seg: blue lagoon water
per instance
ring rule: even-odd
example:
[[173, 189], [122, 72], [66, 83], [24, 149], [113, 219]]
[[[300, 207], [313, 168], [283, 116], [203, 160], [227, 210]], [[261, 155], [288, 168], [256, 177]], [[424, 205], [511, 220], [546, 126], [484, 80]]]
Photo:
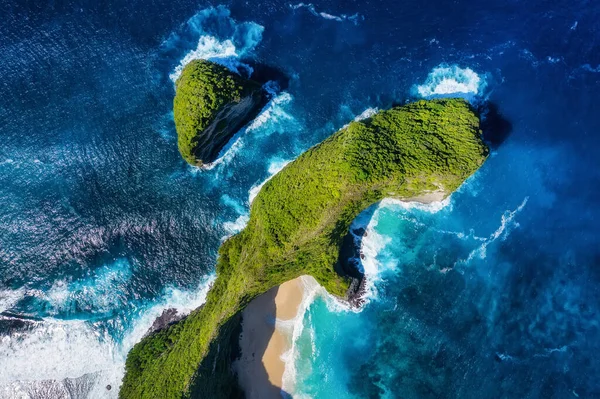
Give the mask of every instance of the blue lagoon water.
[[[367, 302], [361, 311], [347, 310], [323, 293], [316, 296], [302, 319], [302, 331], [296, 338], [286, 389], [297, 398], [600, 398], [600, 160], [600, 5], [589, 1], [475, 1], [437, 2], [345, 1], [281, 2], [115, 1], [108, 3], [86, 1], [0, 2], [0, 358], [0, 398], [116, 397], [126, 354], [166, 307], [187, 312], [203, 303], [221, 240], [241, 229], [247, 220], [249, 204], [262, 182], [302, 152], [367, 110], [383, 109], [415, 98], [460, 95], [475, 103], [492, 102], [511, 132], [480, 170], [444, 203], [425, 207], [385, 201], [356, 220], [367, 227], [363, 264], [370, 280]], [[214, 168], [203, 172], [185, 165], [178, 154], [172, 114], [173, 82], [182, 65], [194, 58], [209, 58], [247, 75], [258, 63], [276, 68], [290, 79], [287, 87], [273, 88], [271, 101], [256, 120], [240, 132]]]

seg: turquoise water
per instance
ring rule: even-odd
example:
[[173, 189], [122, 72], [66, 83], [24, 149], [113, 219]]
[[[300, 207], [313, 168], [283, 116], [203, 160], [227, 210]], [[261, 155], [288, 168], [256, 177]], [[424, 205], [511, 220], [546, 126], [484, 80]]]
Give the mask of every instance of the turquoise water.
[[[389, 398], [480, 397], [482, 391], [494, 397], [569, 397], [595, 391], [594, 362], [587, 359], [587, 351], [596, 344], [598, 322], [594, 316], [597, 296], [593, 271], [583, 266], [590, 261], [589, 243], [576, 242], [584, 236], [553, 237], [552, 216], [564, 206], [538, 177], [542, 172], [529, 164], [543, 161], [509, 142], [493, 153], [491, 159], [446, 202], [426, 207], [387, 202], [379, 205], [368, 222], [367, 236], [362, 243], [365, 269], [374, 282], [369, 303], [359, 312], [328, 307], [331, 298], [316, 299], [305, 316], [296, 356], [297, 383], [293, 390], [296, 397], [384, 397]], [[510, 185], [493, 184], [504, 179], [510, 174]], [[547, 157], [556, 159], [556, 152], [545, 151]], [[514, 168], [506, 167], [509, 155]]]

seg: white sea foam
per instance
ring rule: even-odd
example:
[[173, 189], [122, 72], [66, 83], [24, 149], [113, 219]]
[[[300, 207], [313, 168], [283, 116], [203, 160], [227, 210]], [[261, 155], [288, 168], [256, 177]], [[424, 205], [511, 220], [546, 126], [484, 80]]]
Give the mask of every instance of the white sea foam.
[[0, 375], [0, 384], [17, 380], [62, 379], [111, 369], [115, 364], [115, 349], [112, 340], [93, 328], [90, 324], [82, 321], [60, 321], [52, 319], [48, 319], [43, 322], [36, 322], [35, 330], [22, 333], [14, 333], [9, 336], [4, 336], [0, 348], [0, 356], [3, 360], [3, 371]]
[[225, 222], [222, 227], [227, 231], [228, 235], [227, 235], [221, 239], [225, 239], [233, 235], [238, 233], [245, 228], [249, 220], [249, 216], [246, 212], [246, 214], [240, 215], [235, 221], [231, 222]]
[[363, 267], [365, 282], [365, 291], [364, 296], [367, 301], [377, 298], [378, 296], [376, 284], [381, 281], [382, 264], [377, 259], [378, 254], [391, 242], [391, 238], [384, 235], [381, 235], [376, 232], [377, 221], [376, 220], [369, 224], [368, 228], [365, 230], [368, 236], [362, 239], [361, 248], [361, 253], [364, 257], [361, 262]]
[[179, 77], [185, 65], [194, 60], [199, 59], [210, 60], [221, 64], [236, 72], [240, 73], [237, 68], [239, 65], [231, 59], [233, 59], [238, 57], [235, 46], [231, 40], [220, 41], [212, 36], [204, 35], [199, 38], [199, 40], [197, 48], [188, 53], [180, 62], [180, 63], [170, 75], [170, 79], [175, 83]]
[[321, 288], [314, 278], [309, 276], [302, 276], [301, 281], [304, 287], [302, 300], [298, 308], [297, 314], [293, 319], [284, 321], [276, 319], [276, 328], [285, 333], [290, 338], [291, 344], [291, 348], [280, 356], [285, 364], [282, 382], [282, 390], [286, 392], [293, 392], [296, 378], [295, 359], [296, 361], [296, 343], [302, 332], [304, 327], [303, 321], [306, 312], [320, 291]]
[[[212, 275], [203, 279], [197, 290], [186, 291], [172, 288], [166, 290], [161, 299], [148, 308], [140, 309], [133, 327], [124, 333], [123, 339], [118, 342], [94, 323], [47, 318], [41, 321], [33, 321], [31, 329], [2, 337], [0, 348], [0, 358], [2, 358], [2, 371], [0, 375], [0, 398], [63, 397], [58, 395], [69, 387], [69, 393], [73, 388], [73, 382], [64, 379], [82, 377], [80, 397], [101, 398], [116, 398], [124, 371], [124, 364], [128, 351], [141, 339], [164, 309], [175, 308], [181, 314], [186, 314], [204, 303], [208, 290], [214, 279]], [[111, 391], [106, 389], [106, 385], [111, 385]]]
[[289, 5], [292, 10], [302, 9], [303, 8], [308, 10], [312, 15], [328, 20], [340, 22], [349, 21], [357, 25], [360, 21], [364, 20], [364, 16], [357, 13], [350, 15], [344, 14], [336, 15], [326, 12], [318, 11], [312, 3], [307, 4], [305, 3], [300, 3], [293, 5]]
[[225, 194], [221, 196], [221, 201], [223, 204], [228, 206], [234, 209], [237, 213], [242, 214], [246, 212], [247, 210], [245, 206], [234, 198], [233, 198], [227, 194]]
[[223, 223], [223, 228], [229, 233], [221, 239], [224, 240], [229, 237], [241, 231], [247, 224], [249, 220], [249, 213], [247, 208], [243, 204], [226, 194], [221, 197], [221, 202], [228, 206], [234, 209], [239, 215], [235, 221], [230, 221]]
[[564, 353], [568, 350], [568, 346], [567, 345], [563, 345], [563, 346], [555, 348], [546, 348], [545, 351], [547, 354], [558, 353]]
[[497, 353], [498, 358], [502, 360], [503, 361], [512, 361], [515, 359], [511, 356], [503, 353]]
[[532, 66], [535, 68], [537, 68], [539, 66], [539, 62], [532, 52], [527, 49], [522, 49], [520, 52], [520, 56], [531, 62]]
[[37, 381], [16, 381], [6, 385], [5, 387], [0, 387], [0, 398], [13, 399], [35, 399], [40, 398], [63, 399], [94, 397], [101, 398], [105, 396], [100, 392], [95, 392], [95, 383], [100, 376], [97, 373], [85, 375], [77, 378], [71, 378], [60, 381], [49, 380]]
[[[358, 122], [369, 118], [375, 115], [379, 110], [378, 108], [367, 108], [360, 114], [356, 116], [353, 120], [353, 121]], [[349, 126], [349, 124], [345, 124], [342, 128], [343, 129]]]
[[211, 170], [220, 165], [226, 164], [233, 159], [238, 152], [243, 148], [244, 144], [242, 138], [246, 132], [253, 132], [256, 134], [269, 134], [278, 130], [277, 127], [281, 124], [289, 121], [294, 123], [294, 118], [287, 112], [285, 108], [293, 99], [289, 93], [284, 92], [274, 95], [273, 86], [269, 81], [264, 87], [267, 92], [272, 96], [271, 100], [265, 105], [257, 117], [245, 127], [241, 129], [230, 139], [228, 144], [221, 150], [216, 160], [211, 163], [202, 165], [201, 168], [190, 166], [191, 170], [195, 172], [202, 170]]
[[547, 61], [551, 64], [555, 64], [560, 62], [563, 61], [563, 57], [557, 57], [547, 56]]
[[277, 123], [283, 120], [290, 120], [294, 118], [288, 113], [285, 110], [282, 106], [291, 102], [293, 97], [287, 92], [283, 92], [278, 95], [274, 96], [270, 102], [265, 106], [261, 112], [249, 125], [246, 130], [249, 131], [254, 131], [258, 129], [269, 122], [273, 123]]
[[443, 209], [449, 207], [452, 209], [451, 195], [440, 201], [436, 201], [429, 203], [425, 203], [413, 201], [405, 201], [389, 198], [383, 199], [380, 203], [380, 207], [396, 208], [396, 209], [400, 208], [404, 210], [416, 210], [429, 213], [436, 213]]
[[231, 138], [226, 146], [222, 148], [216, 160], [211, 163], [204, 164], [200, 167], [192, 166], [190, 165], [191, 170], [194, 172], [198, 172], [204, 170], [211, 170], [220, 165], [225, 164], [232, 160], [237, 153], [243, 148], [243, 142], [241, 138], [246, 131], [246, 128], [242, 128]]
[[291, 394], [295, 397], [306, 397], [302, 395], [297, 396], [295, 392], [296, 379], [297, 377], [296, 362], [300, 354], [298, 348], [298, 341], [302, 334], [305, 328], [309, 328], [312, 356], [318, 356], [318, 349], [315, 343], [314, 329], [312, 329], [312, 319], [305, 323], [306, 313], [317, 298], [322, 299], [327, 307], [328, 311], [333, 313], [346, 312], [360, 312], [361, 310], [346, 303], [328, 293], [312, 276], [302, 276], [301, 280], [304, 286], [303, 298], [299, 306], [297, 314], [293, 319], [284, 321], [276, 320], [276, 327], [281, 331], [285, 333], [290, 341], [290, 348], [280, 356], [285, 365], [282, 381], [282, 393]]
[[176, 82], [184, 67], [193, 60], [198, 59], [210, 60], [225, 66], [236, 73], [241, 73], [242, 68], [249, 76], [253, 69], [239, 60], [240, 58], [249, 56], [257, 45], [262, 39], [263, 27], [253, 22], [245, 22], [239, 23], [232, 19], [229, 10], [223, 6], [204, 9], [188, 20], [184, 27], [182, 32], [172, 34], [162, 45], [164, 51], [168, 52], [188, 45], [189, 36], [197, 36], [197, 46], [185, 55], [169, 76], [172, 81]]
[[413, 89], [416, 95], [425, 98], [462, 97], [472, 102], [477, 97], [482, 96], [487, 85], [485, 77], [482, 77], [469, 68], [461, 68], [456, 65], [448, 65], [442, 64], [432, 70], [423, 84], [414, 86]]
[[160, 316], [164, 310], [172, 308], [177, 310], [180, 315], [186, 315], [203, 304], [206, 300], [206, 297], [216, 277], [213, 273], [202, 278], [197, 288], [192, 290], [184, 290], [177, 288], [170, 287], [166, 288], [161, 298], [151, 307], [141, 313], [139, 320], [134, 327], [124, 338], [121, 343], [122, 351], [126, 354], [146, 333], [156, 318]]
[[354, 121], [361, 121], [369, 118], [375, 115], [379, 110], [378, 108], [367, 108], [360, 114], [354, 118]]
[[352, 230], [363, 228], [366, 234], [361, 239], [361, 253], [364, 257], [361, 260], [365, 278], [365, 292], [363, 297], [366, 302], [377, 299], [378, 295], [377, 286], [382, 281], [384, 272], [396, 266], [390, 264], [384, 265], [377, 259], [382, 250], [391, 242], [391, 238], [378, 233], [377, 228], [379, 221], [381, 210], [385, 208], [400, 210], [404, 212], [411, 212], [416, 211], [434, 213], [438, 212], [446, 207], [451, 206], [451, 199], [448, 197], [442, 201], [434, 202], [427, 204], [409, 201], [403, 201], [392, 199], [385, 199], [375, 206], [374, 210], [371, 209], [364, 212], [356, 218], [351, 227]]
[[482, 243], [479, 247], [470, 252], [466, 259], [462, 259], [456, 262], [454, 266], [467, 264], [475, 258], [485, 259], [487, 255], [487, 247], [498, 239], [505, 240], [511, 230], [509, 229], [519, 227], [519, 223], [514, 220], [515, 216], [523, 210], [529, 199], [527, 196], [516, 209], [512, 211], [506, 211], [501, 217], [501, 222], [499, 227], [486, 239]]
[[[297, 374], [295, 365], [298, 355], [297, 343], [305, 327], [304, 320], [306, 313], [317, 297], [320, 297], [324, 299], [329, 311], [336, 312], [358, 311], [328, 293], [312, 276], [302, 276], [301, 281], [304, 287], [303, 294], [303, 298], [298, 308], [298, 312], [293, 319], [284, 321], [276, 319], [276, 328], [283, 332], [289, 337], [291, 345], [289, 349], [281, 355], [281, 359], [285, 364], [282, 382], [282, 391], [288, 393], [294, 393]], [[313, 349], [313, 354], [318, 350], [314, 345], [314, 336], [312, 340]]]
[[42, 299], [46, 300], [52, 307], [50, 311], [51, 315], [68, 312], [75, 309], [87, 309], [97, 311], [108, 311], [125, 305], [127, 300], [124, 295], [118, 294], [118, 288], [124, 284], [131, 278], [132, 274], [131, 268], [129, 262], [125, 259], [119, 259], [113, 263], [102, 267], [94, 272], [91, 276], [70, 282], [62, 280], [55, 281], [52, 287], [46, 292], [41, 292], [36, 295]]
[[0, 313], [10, 309], [16, 304], [23, 298], [25, 294], [25, 290], [22, 288], [14, 290], [0, 290]]
[[593, 67], [589, 64], [585, 64], [580, 67], [585, 71], [595, 73], [600, 73], [600, 64], [595, 67]]

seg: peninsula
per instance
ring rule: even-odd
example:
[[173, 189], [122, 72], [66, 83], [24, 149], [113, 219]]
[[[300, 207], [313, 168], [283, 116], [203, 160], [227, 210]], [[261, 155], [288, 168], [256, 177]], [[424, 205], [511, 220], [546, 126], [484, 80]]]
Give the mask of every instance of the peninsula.
[[301, 155], [266, 183], [251, 205], [250, 219], [245, 229], [222, 244], [216, 266], [217, 278], [209, 293], [205, 304], [180, 322], [146, 337], [130, 351], [126, 364], [126, 373], [120, 393], [120, 398], [180, 398], [184, 397], [215, 398], [241, 397], [242, 393], [232, 368], [239, 339], [241, 313], [254, 298], [285, 282], [303, 275], [310, 275], [331, 294], [347, 299], [356, 293], [349, 288], [357, 286], [339, 264], [340, 250], [351, 223], [361, 211], [386, 197], [408, 200], [433, 196], [441, 198], [450, 194], [482, 165], [488, 154], [488, 149], [482, 141], [478, 116], [467, 102], [461, 99], [440, 99], [413, 103], [380, 112], [368, 119], [350, 124]]

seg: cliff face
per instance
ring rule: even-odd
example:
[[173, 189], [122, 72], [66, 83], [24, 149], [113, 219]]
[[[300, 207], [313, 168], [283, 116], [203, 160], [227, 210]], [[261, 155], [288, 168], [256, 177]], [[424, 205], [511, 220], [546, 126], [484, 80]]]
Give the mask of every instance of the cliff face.
[[216, 280], [203, 307], [181, 322], [146, 338], [132, 349], [127, 360], [127, 371], [120, 394], [122, 398], [176, 398], [192, 394], [199, 397], [227, 397], [233, 387], [229, 367], [232, 339], [240, 311], [254, 298], [272, 287], [304, 274], [311, 275], [331, 293], [345, 298], [355, 277], [338, 273], [340, 252], [351, 223], [362, 210], [386, 197], [412, 199], [433, 194], [446, 196], [478, 169], [487, 157], [488, 149], [482, 142], [478, 118], [466, 102], [457, 98], [419, 102], [381, 112], [366, 121], [354, 122], [303, 154], [266, 183], [252, 204], [248, 225], [242, 232], [226, 241], [220, 248]]
[[250, 92], [246, 97], [241, 98], [239, 102], [232, 102], [225, 105], [216, 113], [213, 120], [197, 137], [195, 154], [197, 161], [205, 164], [210, 163], [217, 159], [220, 151], [225, 147], [228, 142], [242, 127], [255, 118], [265, 103], [265, 97], [263, 92], [260, 88]]
[[227, 68], [205, 60], [195, 60], [187, 64], [176, 84], [176, 95], [174, 99], [174, 116], [178, 137], [178, 145], [181, 155], [188, 163], [198, 166], [213, 162], [218, 156], [220, 151], [240, 128], [256, 117], [267, 100], [265, 92], [258, 83], [241, 77], [231, 72]]

